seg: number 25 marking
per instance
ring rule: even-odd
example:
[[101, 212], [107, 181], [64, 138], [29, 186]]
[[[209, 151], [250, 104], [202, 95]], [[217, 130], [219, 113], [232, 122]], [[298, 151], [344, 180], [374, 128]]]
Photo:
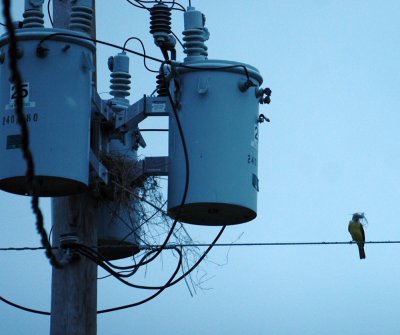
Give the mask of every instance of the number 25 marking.
[[[26, 83], [21, 85], [22, 89], [21, 92], [23, 100], [29, 96], [29, 84]], [[17, 94], [16, 85], [13, 85], [11, 88], [11, 100], [15, 100], [17, 98]]]

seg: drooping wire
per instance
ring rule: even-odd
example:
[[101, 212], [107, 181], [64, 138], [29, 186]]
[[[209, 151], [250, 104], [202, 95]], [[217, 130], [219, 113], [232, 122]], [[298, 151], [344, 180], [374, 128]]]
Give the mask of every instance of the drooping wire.
[[140, 38], [134, 37], [129, 37], [125, 42], [123, 46], [123, 50], [122, 50], [124, 53], [127, 44], [129, 41], [134, 40], [138, 41], [141, 45], [143, 50], [143, 52], [144, 58], [143, 56], [144, 67], [150, 72], [154, 73], [158, 73], [158, 70], [153, 70], [148, 67], [146, 63], [146, 50], [144, 44]]
[[64, 266], [57, 259], [52, 250], [44, 225], [42, 212], [39, 206], [39, 198], [36, 185], [35, 174], [35, 167], [33, 158], [29, 143], [30, 139], [29, 130], [24, 113], [22, 87], [22, 78], [18, 66], [18, 50], [16, 34], [11, 15], [11, 7], [10, 0], [3, 0], [3, 15], [6, 22], [7, 31], [9, 38], [9, 65], [11, 73], [11, 79], [15, 86], [16, 94], [15, 104], [16, 102], [15, 112], [21, 131], [21, 149], [27, 166], [26, 175], [26, 179], [29, 195], [31, 195], [31, 207], [36, 219], [36, 228], [41, 238], [41, 242], [45, 249], [45, 253], [50, 262], [51, 265], [57, 268], [61, 268]]
[[[175, 0], [171, 1], [148, 0], [133, 0], [135, 3], [129, 0], [126, 0], [127, 2], [136, 7], [142, 9], [150, 10], [150, 8], [145, 6], [144, 4], [156, 4], [158, 3], [171, 4], [170, 9], [173, 10], [181, 11], [185, 12], [186, 11], [185, 7], [176, 1]], [[174, 6], [176, 5], [177, 7]]]
[[48, 0], [47, 5], [47, 10], [49, 19], [52, 27], [54, 26], [53, 20], [52, 18], [50, 6], [51, 2], [51, 0]]
[[184, 46], [182, 42], [178, 37], [172, 30], [171, 33], [176, 39], [181, 46], [183, 49], [184, 47]]
[[[141, 289], [157, 290], [165, 288], [165, 286], [149, 286], [133, 284], [123, 279], [131, 276], [137, 272], [137, 268], [132, 271], [125, 274], [118, 273], [118, 272], [113, 270], [108, 266], [88, 252], [89, 247], [81, 246], [83, 250], [80, 250], [81, 254], [96, 262], [97, 264], [110, 274], [123, 283], [128, 286], [136, 288]], [[221, 236], [227, 226], [223, 226], [212, 243], [208, 247], [201, 257], [192, 265], [190, 269], [185, 272], [179, 277], [169, 283], [167, 287], [171, 287], [187, 277], [192, 271], [196, 269], [201, 262], [202, 262]], [[122, 270], [126, 270], [132, 266], [128, 267], [117, 267]], [[147, 255], [143, 256], [147, 258]], [[149, 253], [156, 251], [154, 250]]]
[[143, 9], [149, 10], [149, 8], [148, 8], [144, 5], [139, 2], [140, 5], [136, 4], [129, 0], [125, 0], [133, 6], [138, 8]]
[[164, 63], [165, 61], [155, 57], [149, 56], [146, 54], [135, 51], [122, 46], [117, 45], [112, 43], [96, 39], [89, 37], [84, 36], [70, 33], [54, 33], [48, 35], [41, 39], [39, 43], [38, 44], [38, 48], [45, 48], [43, 47], [43, 43], [47, 40], [51, 39], [52, 37], [59, 36], [66, 36], [73, 37], [84, 40], [91, 41], [95, 43], [101, 44], [121, 50], [130, 53], [143, 57], [147, 59], [155, 61], [160, 63]]
[[[155, 293], [149, 297], [138, 302], [122, 306], [111, 308], [101, 310], [97, 311], [97, 314], [100, 314], [112, 312], [129, 308], [135, 307], [145, 303], [155, 298], [164, 291], [173, 280], [179, 271], [182, 265], [182, 259], [183, 257], [182, 252], [178, 247], [173, 249], [179, 254], [179, 260], [176, 268], [174, 272], [164, 286], [159, 290]], [[0, 300], [9, 305], [22, 310], [32, 313], [50, 316], [52, 313], [29, 308], [28, 308], [10, 301], [1, 296], [0, 295]]]
[[205, 258], [210, 251], [215, 245], [223, 233], [226, 227], [227, 226], [223, 226], [220, 231], [217, 235], [216, 237], [203, 254], [196, 262], [193, 266], [179, 277], [171, 282], [169, 285], [172, 286], [181, 281], [181, 280], [186, 278], [192, 271], [196, 269], [199, 265]]
[[179, 271], [182, 265], [182, 260], [183, 256], [181, 250], [177, 248], [178, 249], [174, 249], [178, 252], [179, 256], [179, 261], [175, 271], [174, 272], [170, 278], [166, 283], [163, 288], [159, 290], [151, 296], [139, 302], [134, 303], [117, 307], [106, 309], [101, 310], [97, 312], [99, 314], [112, 312], [129, 308], [135, 307], [145, 303], [153, 299], [163, 292], [165, 289], [169, 287], [169, 285], [173, 280]]
[[0, 297], [0, 301], [2, 301], [7, 304], [18, 309], [19, 309], [32, 313], [44, 315], [48, 315], [47, 316], [51, 315], [51, 313], [34, 309], [26, 307], [23, 306], [10, 301], [1, 296]]

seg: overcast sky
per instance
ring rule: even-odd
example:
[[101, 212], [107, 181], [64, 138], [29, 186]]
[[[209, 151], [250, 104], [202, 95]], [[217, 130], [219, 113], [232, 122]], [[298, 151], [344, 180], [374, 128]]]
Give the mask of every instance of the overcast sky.
[[[206, 15], [210, 38], [208, 42], [209, 58], [241, 61], [255, 66], [263, 76], [265, 85], [272, 89], [272, 104], [259, 109], [272, 120], [261, 125], [259, 144], [259, 176], [258, 217], [252, 222], [228, 228], [220, 242], [262, 242], [350, 241], [347, 225], [352, 213], [365, 212], [369, 222], [365, 230], [367, 241], [400, 240], [400, 228], [397, 217], [400, 197], [400, 134], [398, 130], [400, 105], [400, 1], [338, 0], [269, 1], [263, 0], [192, 0], [192, 4]], [[360, 262], [356, 245], [310, 246], [284, 246], [215, 248], [200, 269], [209, 279], [193, 298], [183, 282], [142, 306], [98, 317], [98, 334], [230, 334], [315, 334], [392, 335], [400, 333], [398, 279], [400, 275], [399, 244], [367, 244], [366, 259]], [[0, 295], [22, 305], [41, 310], [50, 310], [51, 268], [42, 252], [0, 252]], [[150, 55], [161, 57], [149, 33], [148, 12], [131, 6], [126, 0], [97, 0], [97, 38], [122, 45], [130, 35], [142, 38]], [[28, 199], [0, 191], [0, 247], [40, 245]], [[0, 303], [0, 331], [11, 335], [48, 333], [50, 317], [26, 313]], [[113, 278], [99, 281], [98, 296], [99, 309], [135, 302], [151, 294], [125, 287]], [[131, 103], [154, 90], [154, 75], [145, 71], [141, 57], [130, 56], [132, 78]], [[174, 270], [176, 260], [167, 255], [147, 268], [147, 278], [141, 274], [140, 283], [161, 282]], [[117, 54], [117, 50], [99, 46], [98, 51], [98, 92], [107, 92], [109, 85], [108, 57]], [[148, 147], [141, 155], [167, 155], [166, 132], [146, 137]], [[196, 241], [209, 243], [218, 232], [218, 228], [186, 226]], [[178, 11], [173, 14], [173, 30], [179, 36], [183, 28], [183, 14]], [[41, 199], [47, 230], [51, 227], [50, 200]], [[14, 19], [21, 19], [23, 0], [13, 1]], [[167, 120], [145, 120], [145, 126], [167, 126]], [[140, 47], [133, 42], [130, 48], [140, 51]], [[149, 62], [156, 69], [157, 64]]]

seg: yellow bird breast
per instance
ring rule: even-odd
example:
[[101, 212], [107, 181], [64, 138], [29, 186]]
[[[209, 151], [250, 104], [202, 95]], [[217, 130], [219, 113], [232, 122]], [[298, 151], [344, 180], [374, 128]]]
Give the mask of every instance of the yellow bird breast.
[[364, 241], [364, 237], [363, 230], [361, 223], [352, 221], [350, 221], [349, 224], [348, 229], [354, 241]]

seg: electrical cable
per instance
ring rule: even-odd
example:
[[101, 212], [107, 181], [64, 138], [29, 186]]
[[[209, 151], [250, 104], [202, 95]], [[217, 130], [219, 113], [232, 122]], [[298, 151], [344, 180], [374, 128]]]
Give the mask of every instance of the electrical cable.
[[203, 254], [189, 270], [184, 273], [178, 278], [172, 281], [169, 285], [172, 286], [179, 282], [183, 279], [187, 277], [204, 259], [210, 251], [215, 245], [216, 243], [223, 233], [226, 227], [226, 225], [222, 227], [219, 233], [218, 233], [216, 237]]
[[[175, 280], [171, 281], [168, 285], [168, 288], [176, 284], [189, 275], [204, 259], [210, 251], [221, 236], [227, 226], [223, 226], [219, 232], [216, 237], [203, 254], [195, 263], [190, 269], [183, 273], [180, 277]], [[164, 286], [149, 286], [133, 284], [126, 281], [121, 277], [130, 277], [132, 274], [126, 275], [122, 275], [111, 269], [100, 262], [96, 262], [98, 265], [108, 272], [117, 279], [128, 286], [140, 289], [158, 290], [164, 288]], [[83, 255], [88, 257], [85, 253], [82, 253]], [[93, 259], [89, 257], [91, 260]]]
[[42, 311], [34, 309], [29, 308], [12, 302], [8, 300], [1, 296], [0, 297], [0, 301], [1, 301], [9, 305], [18, 309], [20, 309], [28, 312], [37, 314], [46, 315], [48, 316], [51, 315], [49, 312]]
[[[144, 4], [155, 4], [159, 3], [166, 4], [171, 4], [170, 9], [173, 10], [181, 11], [185, 12], [186, 10], [184, 6], [176, 1], [175, 0], [171, 1], [167, 1], [147, 0], [134, 0], [136, 4], [133, 3], [129, 0], [126, 1], [130, 3], [130, 4], [138, 8], [143, 9], [150, 10], [150, 8], [145, 6]], [[177, 7], [179, 8], [175, 8], [175, 4]]]
[[47, 5], [47, 11], [50, 22], [52, 27], [54, 27], [54, 25], [52, 17], [50, 8], [51, 0], [48, 0]]
[[54, 33], [48, 35], [41, 39], [38, 45], [38, 50], [42, 49], [43, 50], [47, 49], [41, 45], [43, 44], [43, 43], [51, 38], [55, 36], [64, 36], [73, 37], [84, 40], [91, 41], [95, 43], [101, 44], [118, 49], [146, 58], [160, 63], [165, 63], [165, 61], [136, 51], [129, 49], [123, 47], [109, 42], [107, 42], [89, 37], [84, 36], [76, 34], [68, 33]]
[[[213, 247], [246, 247], [269, 246], [303, 246], [344, 245], [348, 245], [357, 244], [357, 241], [323, 241], [319, 242], [260, 242], [238, 243], [216, 243]], [[43, 247], [1, 247], [0, 251], [14, 251], [18, 252], [25, 251], [40, 251], [46, 249]], [[176, 247], [182, 248], [191, 247], [207, 247], [211, 245], [207, 243], [186, 243], [180, 244], [170, 244], [165, 247], [165, 249]], [[362, 243], [369, 244], [400, 244], [400, 240], [386, 240], [384, 241], [366, 241]], [[139, 246], [141, 250], [152, 250], [157, 249], [161, 247], [160, 245], [155, 245], [143, 246]], [[111, 246], [105, 246], [112, 248], [117, 246], [109, 245]], [[55, 250], [60, 248], [53, 247], [54, 251]]]
[[[178, 264], [174, 272], [163, 288], [159, 290], [154, 294], [147, 298], [138, 302], [122, 306], [105, 309], [97, 311], [97, 314], [102, 314], [116, 311], [129, 308], [135, 307], [145, 303], [153, 299], [163, 292], [173, 280], [179, 271], [181, 267], [182, 263], [182, 258], [183, 258], [181, 250], [177, 248], [173, 249], [179, 254], [179, 259]], [[0, 296], [0, 300], [9, 305], [22, 310], [32, 313], [50, 316], [52, 314], [49, 312], [41, 311], [25, 307], [14, 303]]]
[[135, 7], [142, 9], [150, 10], [148, 9], [150, 8], [148, 8], [142, 4], [139, 5], [134, 3], [129, 0], [126, 0], [126, 1]]
[[171, 32], [171, 33], [176, 39], [183, 49], [184, 49], [184, 45], [183, 44], [176, 34], [172, 31]]
[[36, 228], [41, 238], [41, 242], [45, 249], [45, 253], [50, 262], [50, 264], [56, 268], [62, 268], [64, 264], [61, 264], [53, 253], [44, 225], [42, 212], [39, 206], [39, 199], [35, 177], [35, 167], [33, 158], [29, 143], [30, 139], [29, 130], [24, 113], [23, 97], [22, 90], [22, 78], [18, 66], [18, 50], [17, 39], [11, 15], [11, 7], [10, 0], [3, 0], [3, 15], [6, 22], [7, 31], [9, 39], [9, 64], [12, 82], [14, 83], [16, 92], [15, 106], [15, 113], [17, 117], [17, 121], [21, 130], [21, 149], [27, 166], [26, 173], [26, 181], [29, 195], [31, 195], [31, 207], [36, 219]]
[[153, 70], [148, 67], [146, 63], [146, 50], [144, 44], [140, 38], [134, 37], [129, 37], [125, 42], [123, 46], [123, 50], [122, 50], [124, 53], [127, 43], [131, 40], [137, 40], [141, 44], [143, 51], [143, 52], [144, 58], [143, 56], [144, 67], [150, 72], [154, 73], [158, 73], [158, 71], [157, 70]]
[[186, 65], [182, 63], [174, 63], [173, 65], [177, 67], [182, 68], [196, 70], [202, 71], [200, 70], [217, 71], [229, 69], [238, 68], [243, 68], [245, 74], [248, 82], [249, 80], [250, 82], [250, 78], [248, 70], [246, 66], [242, 64], [232, 65], [217, 67], [199, 67], [188, 65]]
[[131, 304], [121, 306], [107, 309], [104, 309], [97, 312], [99, 314], [112, 312], [124, 309], [135, 307], [139, 305], [143, 304], [153, 299], [163, 292], [173, 280], [179, 271], [181, 267], [182, 263], [182, 257], [183, 259], [182, 252], [178, 249], [176, 249], [179, 255], [179, 260], [178, 265], [175, 271], [167, 282], [164, 287], [151, 296], [141, 301]]
[[[358, 243], [353, 241], [330, 241], [326, 242], [322, 241], [323, 242], [269, 242], [247, 243], [235, 243], [231, 244], [225, 243], [216, 244], [212, 247], [230, 247], [234, 246], [241, 247], [264, 246], [302, 246], [309, 245], [313, 246], [320, 245], [349, 245]], [[99, 314], [111, 312], [137, 306], [146, 302], [154, 298], [162, 292], [169, 284], [173, 282], [173, 278], [166, 283], [166, 287], [148, 298], [136, 303], [108, 309], [101, 310], [97, 312]], [[9, 305], [28, 312], [45, 315], [50, 315], [50, 313], [29, 308], [19, 305], [8, 300], [1, 296], [0, 295], [0, 300]], [[43, 247], [23, 247], [19, 248], [13, 247], [7, 248], [0, 248], [0, 251], [30, 251], [43, 250]], [[400, 240], [383, 240], [381, 241], [365, 241], [364, 244], [400, 244]], [[212, 244], [178, 244], [173, 247], [180, 248], [198, 246], [209, 246]], [[160, 246], [155, 246], [153, 247], [157, 248]], [[175, 272], [173, 276], [176, 276]]]

